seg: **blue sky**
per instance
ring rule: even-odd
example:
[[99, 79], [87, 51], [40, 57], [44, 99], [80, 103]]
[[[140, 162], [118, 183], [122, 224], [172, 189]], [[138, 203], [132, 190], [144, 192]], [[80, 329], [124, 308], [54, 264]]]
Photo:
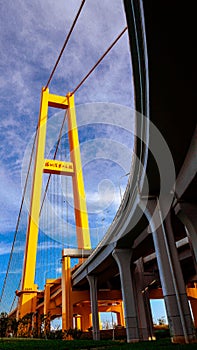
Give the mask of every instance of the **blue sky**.
[[[0, 289], [4, 278], [20, 206], [29, 149], [37, 123], [40, 104], [40, 97], [41, 89], [46, 83], [82, 0], [67, 1], [63, 0], [30, 0], [4, 1], [0, 0], [0, 95], [0, 129], [1, 135], [0, 158], [0, 269]], [[112, 220], [118, 207], [127, 182], [126, 174], [130, 171], [133, 141], [132, 130], [134, 126], [134, 116], [132, 110], [134, 106], [134, 99], [132, 85], [132, 72], [127, 34], [126, 32], [104, 60], [78, 91], [75, 96], [84, 179], [92, 240], [94, 247], [101, 238]], [[49, 86], [51, 92], [56, 94], [65, 95], [74, 89], [126, 25], [122, 0], [113, 0], [113, 7], [110, 0], [92, 1], [87, 0], [73, 33], [52, 80]], [[57, 117], [55, 112], [51, 112], [51, 130], [63, 116]], [[71, 236], [74, 236], [74, 225], [71, 210], [69, 210]], [[39, 242], [39, 251], [46, 250], [46, 243], [44, 239]], [[48, 233], [45, 222], [41, 221], [43, 232]], [[21, 251], [23, 247], [19, 241], [17, 249]], [[72, 195], [67, 200], [72, 207]], [[65, 179], [61, 183], [61, 191], [63, 191]], [[66, 223], [64, 219], [60, 222], [60, 226]]]
[[[14, 2], [10, 0], [6, 2], [0, 1], [1, 30], [0, 45], [1, 49], [0, 74], [1, 104], [0, 103], [1, 120], [0, 125], [1, 129], [0, 168], [1, 176], [0, 195], [1, 215], [0, 232], [8, 232], [14, 228], [21, 198], [21, 165], [27, 145], [36, 127], [39, 109], [41, 88], [46, 84], [50, 73], [81, 2], [76, 0], [71, 2], [59, 0], [54, 4], [53, 0], [20, 1]], [[108, 1], [103, 1], [101, 6], [99, 1], [94, 2], [89, 1], [85, 4], [78, 22], [50, 86], [50, 92], [64, 95], [73, 89], [125, 26], [125, 20], [121, 1], [115, 0], [113, 8]], [[127, 35], [125, 34], [99, 67], [77, 93], [75, 99], [77, 105], [93, 102], [102, 102], [119, 103], [129, 106], [133, 105], [133, 98], [130, 86], [131, 82], [129, 76], [131, 70]]]
[[[42, 0], [29, 1], [19, 0], [15, 2], [9, 0], [6, 2], [0, 1], [0, 26], [1, 30], [0, 43], [1, 54], [0, 65], [0, 88], [1, 92], [0, 109], [1, 118], [0, 123], [1, 140], [0, 155], [0, 207], [1, 211], [0, 224], [0, 264], [1, 268], [0, 281], [0, 287], [4, 277], [21, 201], [22, 191], [28, 158], [27, 154], [37, 123], [40, 104], [40, 97], [41, 89], [46, 83], [82, 0], [64, 1]], [[120, 203], [120, 193], [119, 186], [123, 191], [128, 180], [122, 176], [130, 170], [130, 160], [126, 159], [132, 147], [132, 139], [131, 130], [133, 126], [133, 116], [131, 116], [129, 129], [127, 131], [128, 107], [133, 107], [134, 103], [130, 57], [127, 33], [121, 39], [87, 81], [75, 95], [84, 178], [88, 209], [90, 216], [91, 237], [94, 247], [108, 227]], [[51, 93], [65, 95], [74, 89], [126, 25], [122, 2], [118, 0], [113, 1], [114, 7], [108, 0], [100, 2], [87, 1], [49, 87]], [[24, 232], [22, 231], [16, 252], [23, 251]], [[46, 250], [46, 243], [41, 240], [38, 251]], [[52, 130], [54, 119], [56, 125], [56, 111], [50, 112], [52, 117]], [[121, 120], [119, 123], [116, 105], [121, 109]], [[70, 222], [72, 229], [71, 235], [75, 235], [72, 216]], [[23, 228], [27, 220], [23, 217]], [[123, 158], [123, 147], [126, 152]], [[102, 173], [97, 170], [102, 167]]]

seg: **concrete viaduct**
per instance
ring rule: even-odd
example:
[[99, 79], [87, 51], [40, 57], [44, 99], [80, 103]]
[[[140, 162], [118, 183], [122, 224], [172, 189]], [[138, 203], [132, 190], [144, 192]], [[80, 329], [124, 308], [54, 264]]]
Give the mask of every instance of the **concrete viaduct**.
[[[196, 56], [194, 52], [195, 34], [195, 19], [191, 4], [177, 1], [124, 0], [125, 13], [127, 20], [134, 79], [136, 108], [137, 112], [136, 119], [137, 131], [135, 141], [135, 150], [137, 156], [134, 160], [126, 191], [120, 208], [111, 226], [102, 241], [87, 259], [72, 275], [72, 289], [77, 290], [90, 290], [94, 339], [99, 339], [98, 294], [101, 290], [121, 290], [124, 307], [124, 314], [128, 343], [150, 338], [152, 334], [152, 326], [149, 301], [150, 296], [154, 294], [164, 298], [172, 341], [177, 342], [193, 342], [196, 338], [188, 302], [189, 295], [195, 323], [197, 328], [197, 227], [196, 204], [196, 119], [195, 115], [197, 98], [196, 93]], [[158, 129], [165, 141], [161, 139]]]

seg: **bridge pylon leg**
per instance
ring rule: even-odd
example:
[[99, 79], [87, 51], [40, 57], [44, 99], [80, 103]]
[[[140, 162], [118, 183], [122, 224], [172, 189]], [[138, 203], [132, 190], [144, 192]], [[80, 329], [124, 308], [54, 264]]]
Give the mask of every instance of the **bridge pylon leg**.
[[[37, 296], [37, 291], [33, 292], [32, 291], [28, 293], [26, 292], [22, 293], [24, 292], [16, 291], [18, 297], [19, 295], [19, 302], [17, 312], [17, 316], [16, 314], [17, 319], [23, 318], [26, 314], [32, 313], [32, 314], [36, 312]], [[37, 285], [35, 288], [36, 291], [37, 287]]]
[[74, 206], [76, 227], [77, 239], [78, 248], [85, 249], [91, 249], [91, 244], [90, 240], [89, 227], [88, 216], [87, 212], [86, 199], [84, 185], [82, 168], [80, 152], [77, 123], [75, 107], [74, 99], [74, 95], [67, 94], [68, 102], [68, 132], [70, 151], [70, 157], [75, 169], [74, 173], [72, 177], [73, 186]]
[[44, 291], [44, 332], [46, 339], [50, 331], [50, 316], [49, 312], [50, 300], [50, 289], [51, 285], [49, 281], [49, 284], [47, 279]]
[[18, 313], [22, 318], [25, 314], [35, 312], [35, 301], [37, 294], [37, 285], [34, 284], [37, 246], [39, 225], [40, 202], [42, 187], [42, 178], [44, 159], [44, 155], [46, 135], [46, 125], [48, 109], [48, 99], [49, 93], [48, 89], [44, 90], [43, 88], [42, 92], [41, 101], [40, 114], [37, 132], [36, 154], [35, 159], [33, 180], [31, 196], [31, 200], [29, 214], [26, 238], [26, 243], [24, 260], [23, 273], [21, 285], [21, 290], [16, 293], [19, 297], [19, 302]]
[[[36, 148], [34, 168], [32, 184], [31, 198], [26, 237], [26, 242], [23, 271], [22, 275], [21, 290], [16, 292], [19, 299], [18, 314], [21, 318], [26, 314], [36, 312], [37, 287], [34, 283], [35, 279], [36, 261], [37, 248], [39, 228], [39, 223], [41, 207], [41, 203], [42, 183], [43, 173], [71, 176], [73, 183], [74, 204], [75, 210], [76, 231], [78, 244], [78, 248], [87, 249], [91, 248], [88, 219], [82, 169], [77, 125], [74, 100], [74, 95], [70, 93], [66, 96], [61, 96], [50, 94], [48, 88], [43, 88], [41, 97], [40, 112], [36, 138]], [[47, 127], [48, 111], [48, 107], [53, 107], [67, 110], [68, 120], [68, 132], [70, 151], [70, 156], [71, 162], [64, 162], [53, 159], [49, 160], [44, 158], [45, 154], [45, 148]]]
[[62, 261], [62, 330], [65, 331], [73, 328], [73, 310], [71, 282], [71, 264], [70, 260], [71, 260], [69, 256], [63, 256]]

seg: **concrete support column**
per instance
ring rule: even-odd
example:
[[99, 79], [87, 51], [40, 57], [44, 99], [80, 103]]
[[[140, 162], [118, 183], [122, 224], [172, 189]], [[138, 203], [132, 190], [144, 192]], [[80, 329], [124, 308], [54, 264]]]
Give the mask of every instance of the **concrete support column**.
[[49, 283], [47, 279], [44, 291], [44, 333], [46, 338], [50, 331], [50, 317], [49, 313], [50, 297], [50, 288], [51, 286], [50, 281]]
[[97, 278], [98, 277], [89, 275], [87, 278], [89, 283], [90, 289], [91, 308], [92, 314], [92, 320], [93, 336], [93, 340], [100, 340], [100, 336], [99, 321], [98, 307], [97, 298]]
[[41, 316], [39, 312], [36, 312], [36, 324], [37, 334], [38, 338], [41, 337], [41, 328], [42, 324], [41, 320]]
[[194, 325], [196, 329], [197, 327], [197, 299], [191, 299], [190, 302], [191, 306], [194, 319]]
[[72, 295], [71, 276], [70, 257], [68, 256], [63, 256], [62, 261], [62, 331], [67, 330], [71, 328], [72, 330], [73, 326], [73, 308]]
[[187, 203], [178, 203], [175, 208], [175, 212], [176, 214], [185, 226], [186, 230], [190, 243], [193, 253], [195, 261], [195, 265], [197, 262], [197, 217], [196, 213], [197, 211], [197, 207], [195, 204]]
[[120, 324], [125, 327], [124, 311], [124, 309], [123, 302], [121, 301], [120, 316]]
[[118, 265], [120, 274], [121, 286], [123, 300], [124, 308], [124, 313], [126, 328], [127, 342], [139, 342], [139, 335], [137, 315], [136, 305], [132, 279], [131, 275], [130, 262], [131, 262], [132, 250], [128, 249], [115, 249], [112, 254]]
[[121, 316], [120, 312], [116, 312], [117, 320], [117, 325], [122, 325], [121, 320]]
[[190, 301], [190, 303], [193, 315], [194, 323], [195, 328], [197, 329], [197, 284], [195, 281], [193, 284], [188, 287], [187, 288], [187, 294]]
[[114, 309], [115, 308], [112, 308], [112, 312], [115, 312], [117, 316], [117, 325], [125, 326], [124, 317], [123, 306], [123, 302], [121, 301], [119, 306]]
[[81, 314], [82, 316], [82, 321], [81, 319], [82, 323], [82, 329], [83, 331], [87, 331], [91, 326], [90, 319], [90, 315], [91, 311], [86, 311], [88, 312], [85, 312]]
[[74, 315], [74, 328], [80, 330], [82, 330], [82, 316], [80, 315]]
[[144, 271], [143, 262], [142, 258], [138, 259], [135, 263], [136, 267], [134, 276], [136, 294], [136, 299], [138, 307], [139, 323], [140, 339], [145, 340], [154, 339], [153, 324], [151, 310], [148, 292], [145, 287], [146, 287], [144, 280]]
[[[159, 204], [156, 200], [148, 200], [148, 209], [144, 211], [149, 221], [152, 232], [155, 249], [161, 282], [168, 319], [172, 341], [178, 343], [190, 343], [196, 339], [190, 310], [184, 282], [177, 251], [174, 240], [170, 219], [170, 213], [163, 223], [162, 214]], [[154, 223], [153, 220], [153, 212], [154, 214]]]

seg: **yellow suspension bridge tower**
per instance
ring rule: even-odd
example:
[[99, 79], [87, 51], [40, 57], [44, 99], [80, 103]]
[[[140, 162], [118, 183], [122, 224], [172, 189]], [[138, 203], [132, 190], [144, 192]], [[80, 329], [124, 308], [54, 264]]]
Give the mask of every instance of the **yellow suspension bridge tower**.
[[[37, 134], [36, 152], [30, 206], [26, 238], [26, 243], [21, 287], [20, 291], [16, 292], [19, 299], [17, 314], [18, 318], [30, 313], [34, 313], [36, 310], [38, 287], [35, 283], [36, 258], [38, 238], [40, 209], [41, 205], [42, 181], [42, 177], [43, 173], [64, 175], [72, 177], [75, 217], [77, 240], [78, 248], [90, 250], [91, 246], [87, 210], [84, 186], [77, 125], [74, 98], [74, 94], [68, 92], [67, 96], [61, 96], [50, 94], [48, 88], [43, 88], [41, 98], [40, 113]], [[48, 111], [48, 107], [53, 107], [67, 110], [68, 130], [68, 135], [70, 151], [70, 163], [52, 159], [45, 159], [45, 148], [47, 128]], [[69, 295], [69, 285], [65, 286], [63, 284], [69, 284], [70, 276], [70, 257], [64, 257], [63, 264], [63, 274], [62, 291], [66, 288]], [[65, 329], [69, 326], [70, 318], [67, 314], [69, 299], [68, 296], [64, 304], [62, 301], [62, 317], [63, 325]]]

